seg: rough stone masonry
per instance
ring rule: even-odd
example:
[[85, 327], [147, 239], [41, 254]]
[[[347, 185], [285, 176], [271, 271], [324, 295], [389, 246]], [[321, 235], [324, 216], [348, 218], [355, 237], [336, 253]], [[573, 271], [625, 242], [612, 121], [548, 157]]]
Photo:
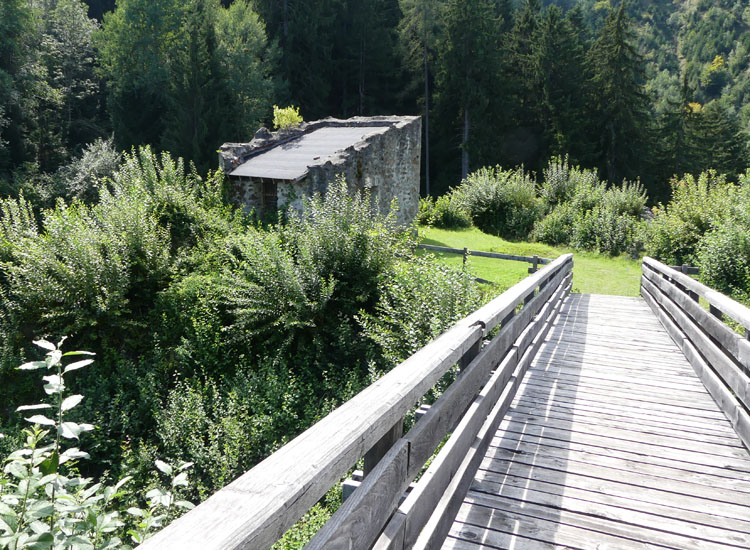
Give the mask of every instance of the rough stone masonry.
[[393, 198], [397, 199], [399, 208], [397, 218], [400, 224], [410, 224], [417, 215], [419, 199], [421, 142], [421, 118], [417, 116], [379, 116], [375, 117], [356, 117], [344, 120], [329, 118], [302, 124], [296, 128], [272, 133], [262, 127], [249, 143], [224, 143], [219, 152], [220, 167], [229, 175], [232, 201], [249, 212], [253, 210], [259, 213], [286, 207], [303, 208], [303, 198], [318, 192], [323, 193], [338, 176], [343, 176], [351, 193], [361, 190], [369, 190], [373, 202], [383, 214], [388, 214]]

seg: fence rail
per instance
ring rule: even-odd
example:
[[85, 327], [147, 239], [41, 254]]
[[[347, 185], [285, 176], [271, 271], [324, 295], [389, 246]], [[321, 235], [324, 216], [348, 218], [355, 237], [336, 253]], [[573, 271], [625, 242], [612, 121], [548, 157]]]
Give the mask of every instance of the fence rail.
[[463, 254], [465, 263], [469, 255], [473, 256], [525, 262], [533, 264], [529, 269], [529, 273], [535, 273], [540, 265], [550, 264], [553, 260], [548, 258], [544, 258], [537, 256], [523, 256], [481, 251], [472, 251], [465, 248], [462, 249], [422, 244], [416, 246], [422, 249], [439, 252], [448, 253]]
[[[642, 265], [641, 293], [681, 349], [708, 390], [727, 416], [745, 445], [750, 449], [750, 309], [700, 283], [694, 279], [651, 258], [645, 257]], [[723, 322], [726, 315], [744, 328], [745, 338]], [[710, 305], [708, 311], [699, 304], [700, 297]]]
[[[306, 548], [335, 549], [429, 547], [451, 521], [434, 521], [438, 508], [447, 517], [456, 505], [456, 496], [469, 480], [470, 467], [479, 461], [491, 435], [508, 406], [572, 283], [572, 255], [568, 254], [554, 260], [458, 323], [288, 444], [141, 545], [141, 549], [267, 549], [355, 465], [362, 455], [371, 466], [363, 481]], [[465, 366], [455, 380], [410, 431], [402, 436], [403, 417], [431, 387], [456, 364]], [[449, 431], [453, 434], [401, 506], [399, 500]], [[486, 335], [499, 326], [497, 333], [490, 342], [483, 342]]]

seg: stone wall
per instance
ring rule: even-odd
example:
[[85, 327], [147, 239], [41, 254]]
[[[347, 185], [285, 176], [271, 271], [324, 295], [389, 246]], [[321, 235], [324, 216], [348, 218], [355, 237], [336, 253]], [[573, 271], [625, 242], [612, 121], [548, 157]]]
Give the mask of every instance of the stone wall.
[[[220, 151], [220, 165], [228, 173], [252, 156], [322, 127], [382, 126], [390, 128], [385, 132], [371, 135], [334, 155], [322, 158], [308, 168], [308, 176], [299, 182], [277, 182], [278, 206], [302, 207], [302, 198], [317, 192], [325, 193], [329, 183], [341, 175], [345, 178], [351, 192], [366, 189], [371, 192], [373, 201], [384, 215], [388, 212], [393, 198], [397, 199], [399, 207], [397, 217], [400, 223], [409, 225], [417, 215], [419, 199], [421, 143], [421, 118], [413, 116], [389, 116], [385, 117], [359, 117], [343, 120], [329, 118], [303, 125], [295, 130], [271, 133], [264, 129], [259, 130], [252, 142], [245, 144], [224, 144]], [[232, 182], [231, 199], [248, 209], [260, 207], [260, 185], [244, 178]]]

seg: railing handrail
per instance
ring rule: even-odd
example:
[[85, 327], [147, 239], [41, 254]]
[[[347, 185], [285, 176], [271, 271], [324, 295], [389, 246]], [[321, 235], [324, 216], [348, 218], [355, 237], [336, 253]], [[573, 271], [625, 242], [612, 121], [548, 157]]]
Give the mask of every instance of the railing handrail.
[[480, 342], [484, 335], [513, 314], [518, 304], [532, 299], [538, 287], [543, 287], [572, 260], [572, 254], [566, 254], [553, 261], [540, 271], [522, 280], [486, 305], [462, 320], [283, 447], [143, 544], [142, 549], [211, 549], [268, 548], [333, 486], [370, 449], [381, 439], [446, 372]]
[[[642, 267], [641, 292], [644, 298], [692, 366], [704, 385], [728, 419], [742, 441], [750, 450], [750, 329], [750, 310], [732, 299], [651, 258], [644, 258]], [[725, 314], [743, 325], [746, 331], [744, 338], [722, 321]], [[698, 302], [700, 297], [705, 298], [711, 308], [707, 312]]]
[[743, 326], [746, 330], [750, 332], [750, 309], [742, 304], [686, 275], [659, 261], [650, 257], [643, 257], [643, 263], [660, 272], [681, 285], [690, 291], [705, 299], [714, 308]]

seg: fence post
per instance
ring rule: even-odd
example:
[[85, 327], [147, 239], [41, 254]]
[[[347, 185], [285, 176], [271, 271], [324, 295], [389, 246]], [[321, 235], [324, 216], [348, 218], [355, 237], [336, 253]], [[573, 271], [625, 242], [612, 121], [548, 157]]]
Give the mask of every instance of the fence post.
[[681, 268], [681, 272], [684, 274], [687, 274], [688, 272], [688, 265], [686, 264], [682, 264]]
[[464, 247], [463, 252], [463, 265], [464, 269], [466, 267], [468, 252], [468, 248]]
[[535, 254], [533, 257], [532, 267], [527, 271], [531, 274], [536, 272], [538, 268], [539, 261], [539, 257]]
[[365, 478], [370, 473], [381, 459], [389, 450], [393, 445], [397, 441], [403, 436], [403, 417], [387, 432], [383, 436], [370, 450], [365, 453], [364, 458], [364, 464], [363, 473]]

